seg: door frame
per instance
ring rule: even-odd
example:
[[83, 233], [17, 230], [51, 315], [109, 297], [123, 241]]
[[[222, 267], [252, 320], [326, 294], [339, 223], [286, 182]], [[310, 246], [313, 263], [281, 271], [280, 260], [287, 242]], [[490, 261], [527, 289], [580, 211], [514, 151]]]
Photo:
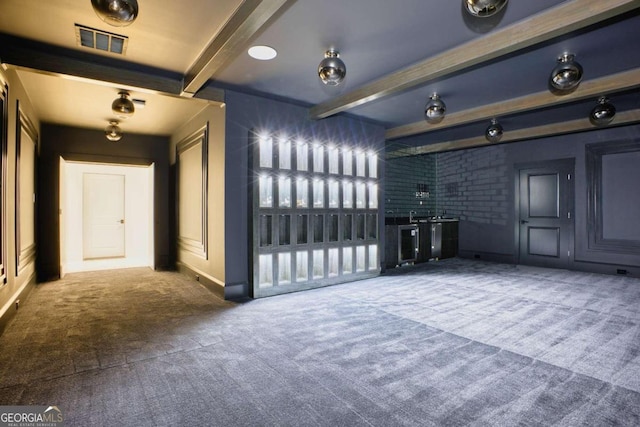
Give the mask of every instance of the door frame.
[[568, 192], [567, 199], [569, 204], [568, 210], [571, 214], [571, 224], [567, 227], [569, 233], [568, 240], [569, 254], [566, 265], [561, 268], [570, 268], [575, 260], [575, 162], [576, 158], [563, 158], [559, 159], [543, 160], [533, 162], [519, 163], [514, 164], [514, 212], [513, 216], [514, 238], [514, 251], [517, 264], [522, 264], [522, 255], [520, 249], [520, 201], [520, 173], [522, 170], [539, 168], [565, 168], [569, 167], [571, 171], [571, 185], [568, 186]]
[[[59, 205], [59, 239], [60, 261], [60, 277], [64, 277], [66, 273], [81, 271], [92, 271], [119, 268], [140, 267], [145, 266], [155, 270], [155, 207], [155, 166], [154, 162], [138, 164], [128, 164], [105, 162], [98, 162], [70, 159], [65, 156], [60, 156]], [[70, 243], [70, 230], [65, 225], [69, 213], [65, 211], [69, 202], [67, 191], [69, 183], [65, 176], [65, 169], [69, 163], [78, 164], [86, 168], [95, 167], [97, 171], [112, 167], [121, 170], [146, 169], [148, 193], [148, 209], [145, 209], [144, 225], [141, 221], [138, 226], [148, 228], [148, 237], [145, 242], [146, 247], [138, 246], [139, 250], [134, 251], [136, 257], [129, 257], [130, 252], [125, 248], [126, 258], [112, 258], [80, 261], [69, 248], [78, 242]], [[135, 226], [132, 222], [130, 225]]]

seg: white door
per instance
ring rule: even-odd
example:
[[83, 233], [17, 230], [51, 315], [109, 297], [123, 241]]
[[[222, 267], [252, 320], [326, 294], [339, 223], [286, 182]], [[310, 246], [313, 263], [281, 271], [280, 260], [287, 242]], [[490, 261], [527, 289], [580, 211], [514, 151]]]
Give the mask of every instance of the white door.
[[125, 256], [125, 237], [124, 196], [125, 176], [120, 174], [104, 174], [84, 173], [83, 178], [83, 259], [116, 258]]

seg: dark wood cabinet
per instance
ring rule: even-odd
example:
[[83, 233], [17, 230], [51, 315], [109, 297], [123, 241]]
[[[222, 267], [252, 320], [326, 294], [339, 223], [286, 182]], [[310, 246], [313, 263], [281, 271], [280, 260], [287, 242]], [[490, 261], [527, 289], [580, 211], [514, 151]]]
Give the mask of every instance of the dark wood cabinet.
[[386, 268], [393, 268], [397, 266], [398, 254], [398, 225], [385, 225], [385, 252], [384, 263]]
[[442, 236], [441, 257], [442, 259], [447, 258], [451, 258], [457, 256], [458, 252], [458, 221], [449, 221], [442, 223]]
[[419, 231], [420, 237], [418, 258], [418, 262], [424, 262], [428, 261], [431, 257], [431, 236], [432, 232], [431, 228], [432, 224], [429, 222], [420, 222], [419, 225]]

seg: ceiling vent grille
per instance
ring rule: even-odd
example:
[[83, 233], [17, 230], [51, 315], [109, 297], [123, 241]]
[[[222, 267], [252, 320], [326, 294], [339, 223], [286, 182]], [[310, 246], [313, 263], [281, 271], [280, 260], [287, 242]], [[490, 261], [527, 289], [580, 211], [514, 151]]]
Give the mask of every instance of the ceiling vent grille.
[[128, 37], [76, 24], [75, 25], [75, 29], [77, 45], [80, 46], [112, 53], [123, 55], [126, 51], [128, 41]]

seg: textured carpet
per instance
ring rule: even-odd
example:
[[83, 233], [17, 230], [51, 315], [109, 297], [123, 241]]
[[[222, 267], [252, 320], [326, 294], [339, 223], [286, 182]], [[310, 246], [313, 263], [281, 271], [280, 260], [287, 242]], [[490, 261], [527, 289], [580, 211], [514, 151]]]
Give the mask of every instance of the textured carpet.
[[41, 284], [31, 294], [0, 339], [0, 405], [59, 405], [68, 426], [451, 426], [475, 425], [574, 426], [640, 425], [640, 279], [452, 259], [398, 270], [380, 278], [242, 303], [223, 302], [200, 285], [178, 274], [138, 269], [73, 274], [60, 281]]

